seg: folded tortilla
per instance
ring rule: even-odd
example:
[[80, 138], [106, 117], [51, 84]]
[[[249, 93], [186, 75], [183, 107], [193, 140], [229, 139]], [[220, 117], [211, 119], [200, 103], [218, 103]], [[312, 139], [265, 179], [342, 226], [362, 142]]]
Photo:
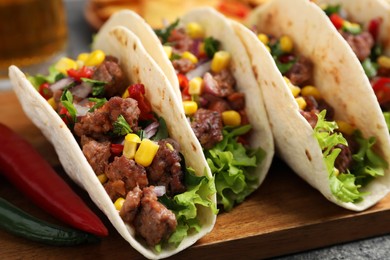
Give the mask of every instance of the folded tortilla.
[[[214, 9], [209, 7], [201, 7], [192, 10], [179, 18], [179, 23], [178, 27], [185, 27], [186, 24], [193, 22], [200, 24], [205, 29], [205, 37], [213, 37], [221, 42], [221, 49], [229, 52], [232, 56], [231, 63], [232, 61], [231, 69], [237, 83], [237, 90], [245, 94], [247, 116], [252, 127], [253, 134], [248, 142], [250, 147], [255, 149], [261, 147], [266, 153], [265, 157], [262, 161], [251, 174], [255, 176], [257, 182], [250, 185], [250, 189], [255, 190], [261, 185], [265, 178], [270, 167], [274, 153], [274, 145], [271, 131], [261, 92], [257, 85], [254, 73], [251, 69], [250, 61], [242, 43], [230, 25], [228, 19]], [[181, 93], [175, 70], [171, 62], [167, 56], [159, 39], [151, 27], [137, 14], [128, 10], [117, 12], [112, 16], [100, 30], [95, 40], [94, 49], [98, 47], [103, 39], [99, 38], [99, 34], [104, 32], [117, 25], [123, 25], [137, 35], [145, 48], [167, 76], [179, 100], [181, 100]]]
[[[138, 251], [146, 257], [152, 259], [168, 257], [192, 245], [200, 238], [211, 231], [217, 218], [211, 207], [201, 206], [197, 207], [197, 218], [201, 225], [201, 230], [188, 235], [177, 248], [163, 248], [160, 254], [135, 237], [135, 231], [131, 226], [124, 223], [110, 198], [95, 174], [71, 132], [61, 118], [31, 84], [23, 73], [16, 66], [10, 66], [9, 75], [15, 92], [25, 112], [33, 122], [53, 145], [66, 172], [74, 181], [86, 190], [93, 201], [105, 214], [119, 233]], [[174, 139], [180, 144], [181, 152], [186, 159], [187, 167], [192, 167], [199, 176], [205, 175], [212, 179], [211, 174], [206, 161], [202, 153], [202, 149], [191, 129], [180, 107], [165, 75], [149, 56], [138, 39], [133, 33], [121, 26], [108, 31], [105, 35], [101, 35], [104, 39], [104, 43], [99, 44], [99, 48], [107, 54], [118, 58], [123, 69], [131, 83], [144, 83], [147, 98], [151, 104], [154, 112], [165, 119], [170, 137]], [[210, 199], [216, 204], [215, 193]]]
[[[374, 136], [376, 140], [375, 151], [388, 162], [390, 155], [390, 141], [386, 125], [374, 93], [366, 76], [356, 57], [348, 45], [335, 29], [321, 9], [313, 3], [305, 0], [294, 1], [282, 0], [273, 0], [255, 9], [250, 15], [247, 22], [248, 28], [256, 27], [258, 31], [277, 37], [287, 34], [293, 41], [296, 52], [310, 59], [314, 65], [314, 83], [321, 95], [335, 110], [335, 119], [344, 121], [361, 130], [365, 138]], [[319, 191], [329, 200], [345, 208], [356, 211], [361, 211], [373, 205], [388, 194], [390, 187], [390, 172], [387, 168], [383, 177], [378, 177], [361, 190], [368, 193], [361, 202], [355, 203], [339, 201], [331, 192], [327, 168], [319, 145], [312, 128], [303, 116], [299, 113], [299, 108], [289, 88], [268, 52], [263, 48], [262, 44], [253, 33], [237, 24], [233, 24], [249, 55], [259, 84], [262, 89], [274, 136], [277, 152], [298, 175]]]

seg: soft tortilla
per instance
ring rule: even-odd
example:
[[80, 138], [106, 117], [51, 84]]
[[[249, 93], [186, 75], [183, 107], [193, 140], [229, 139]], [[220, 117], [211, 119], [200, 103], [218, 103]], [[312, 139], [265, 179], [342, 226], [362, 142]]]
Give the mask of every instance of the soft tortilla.
[[[269, 124], [268, 117], [264, 105], [261, 91], [258, 89], [256, 80], [252, 70], [249, 58], [242, 44], [226, 18], [214, 9], [209, 7], [202, 7], [196, 8], [179, 18], [180, 22], [179, 26], [184, 26], [190, 22], [197, 22], [205, 29], [206, 37], [212, 36], [221, 42], [221, 48], [228, 51], [232, 56], [232, 71], [236, 79], [239, 92], [245, 93], [247, 114], [254, 133], [249, 141], [251, 147], [256, 148], [260, 147], [266, 152], [266, 156], [262, 163], [252, 173], [258, 177], [258, 182], [251, 188], [258, 188], [264, 180], [271, 164], [274, 153], [274, 146], [272, 134]], [[177, 78], [176, 74], [171, 62], [167, 57], [163, 49], [159, 39], [151, 28], [135, 12], [127, 11], [122, 11], [112, 17], [106, 24], [99, 33], [103, 31], [108, 30], [110, 26], [121, 24], [131, 30], [139, 37], [145, 48], [151, 56], [167, 75], [173, 75]], [[177, 98], [181, 100], [180, 88], [177, 79], [171, 82], [173, 88], [177, 94]], [[101, 41], [98, 34], [95, 42], [95, 46]]]
[[[320, 91], [322, 96], [335, 110], [335, 117], [339, 120], [344, 120], [360, 129], [365, 137], [375, 136], [377, 140], [376, 151], [387, 161], [390, 157], [390, 141], [386, 125], [374, 93], [366, 76], [356, 57], [348, 45], [335, 29], [321, 9], [313, 3], [306, 0], [289, 1], [285, 0], [273, 0], [254, 10], [249, 17], [247, 23], [248, 27], [256, 26], [259, 31], [279, 37], [283, 35], [287, 35], [292, 38], [297, 52], [311, 59], [314, 64], [314, 77], [315, 85]], [[385, 176], [377, 178], [362, 190], [370, 192], [361, 203], [345, 203], [336, 199], [330, 191], [328, 174], [319, 145], [308, 122], [300, 115], [298, 107], [288, 87], [273, 62], [271, 56], [265, 52], [256, 36], [248, 30], [234, 25], [249, 54], [263, 92], [265, 102], [269, 115], [278, 153], [298, 175], [319, 191], [329, 200], [345, 208], [356, 211], [362, 211], [375, 204], [390, 191], [390, 173], [388, 168], [385, 172]]]
[[[203, 236], [211, 231], [217, 218], [210, 208], [198, 207], [198, 215], [202, 228], [199, 233], [190, 235], [182, 241], [178, 248], [163, 249], [161, 253], [157, 253], [135, 239], [133, 228], [123, 222], [108, 195], [99, 181], [83, 154], [71, 132], [58, 115], [47, 102], [35, 89], [17, 67], [11, 65], [9, 72], [13, 87], [25, 112], [37, 127], [39, 127], [48, 140], [52, 143], [66, 172], [71, 178], [88, 192], [90, 197], [100, 209], [104, 212], [118, 232], [138, 251], [146, 257], [152, 259], [168, 257], [190, 246]], [[166, 119], [169, 135], [180, 144], [182, 153], [186, 159], [188, 166], [194, 168], [197, 174], [211, 176], [210, 171], [204, 158], [201, 147], [179, 107], [178, 103], [166, 77], [160, 69], [148, 55], [136, 36], [128, 30], [122, 27], [117, 27], [100, 36], [105, 38], [104, 43], [98, 45], [99, 49], [118, 58], [130, 81], [134, 83], [144, 83], [146, 92], [146, 96], [151, 103], [153, 111]], [[217, 197], [213, 196], [213, 200], [215, 203]]]

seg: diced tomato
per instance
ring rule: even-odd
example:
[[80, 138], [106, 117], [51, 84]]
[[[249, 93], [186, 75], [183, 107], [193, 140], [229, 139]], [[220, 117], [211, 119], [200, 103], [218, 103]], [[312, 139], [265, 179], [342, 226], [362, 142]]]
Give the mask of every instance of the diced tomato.
[[330, 18], [330, 19], [333, 24], [338, 30], [342, 28], [344, 20], [338, 15], [339, 14], [334, 13], [332, 14], [331, 14], [329, 18]]
[[388, 102], [390, 102], [390, 78], [382, 77], [380, 77], [372, 83], [373, 89], [376, 95], [378, 101], [380, 105], [382, 105]]
[[374, 40], [378, 40], [377, 39], [379, 33], [380, 27], [380, 23], [381, 25], [382, 19], [380, 18], [374, 18], [376, 19], [372, 19], [369, 23], [368, 28], [369, 33], [371, 34], [374, 39]]
[[133, 84], [128, 88], [129, 96], [134, 99], [138, 101], [138, 106], [141, 112], [140, 117], [141, 120], [148, 120], [153, 119], [153, 115], [151, 106], [149, 102], [145, 97], [145, 89], [143, 84]]
[[50, 85], [50, 84], [46, 82], [46, 83], [41, 84], [39, 87], [39, 92], [43, 98], [44, 97], [47, 100], [51, 98], [53, 95], [53, 94], [49, 87]]
[[180, 73], [177, 74], [177, 75], [179, 83], [179, 85], [181, 89], [182, 90], [186, 88], [188, 88], [189, 84], [188, 78], [184, 75]]
[[112, 154], [112, 155], [116, 156], [120, 156], [121, 155], [123, 151], [124, 145], [120, 144], [113, 144], [113, 142], [110, 146], [110, 150]]
[[71, 116], [69, 112], [66, 108], [67, 107], [61, 107], [60, 111], [59, 112], [60, 117], [62, 118], [66, 125], [69, 125], [70, 122], [72, 122]]
[[224, 14], [240, 18], [244, 18], [248, 15], [251, 10], [250, 7], [243, 3], [239, 1], [235, 1], [231, 0], [232, 1], [220, 1], [217, 8], [220, 12], [224, 13]]
[[91, 78], [93, 74], [93, 69], [89, 68], [85, 66], [77, 70], [73, 69], [71, 69], [67, 70], [68, 76], [73, 78], [77, 81], [81, 81], [81, 78]]

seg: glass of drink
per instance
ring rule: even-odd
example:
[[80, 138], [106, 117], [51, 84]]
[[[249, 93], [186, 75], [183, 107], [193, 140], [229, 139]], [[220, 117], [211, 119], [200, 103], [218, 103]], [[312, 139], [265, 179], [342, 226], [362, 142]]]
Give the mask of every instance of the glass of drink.
[[48, 65], [60, 56], [65, 54], [67, 39], [67, 27], [64, 6], [62, 0], [0, 0], [0, 87], [5, 84], [8, 74], [8, 66], [15, 65], [21, 68], [24, 72], [35, 74], [46, 70]]

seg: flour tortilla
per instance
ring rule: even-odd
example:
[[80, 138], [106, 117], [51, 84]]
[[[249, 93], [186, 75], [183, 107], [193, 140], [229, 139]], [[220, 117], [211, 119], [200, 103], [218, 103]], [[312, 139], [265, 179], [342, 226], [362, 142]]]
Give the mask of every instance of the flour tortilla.
[[[11, 66], [9, 70], [9, 75], [14, 89], [25, 112], [33, 122], [53, 145], [66, 172], [74, 181], [86, 190], [93, 201], [106, 215], [118, 232], [138, 251], [147, 258], [154, 259], [168, 257], [190, 246], [203, 236], [211, 231], [214, 225], [216, 218], [211, 209], [203, 207], [198, 207], [198, 218], [202, 226], [201, 232], [190, 235], [182, 241], [178, 248], [163, 249], [161, 253], [157, 253], [139, 241], [135, 239], [133, 228], [123, 222], [109, 197], [93, 171], [72, 134], [63, 121], [47, 102], [35, 89], [17, 67]], [[166, 121], [170, 136], [180, 144], [182, 153], [186, 159], [187, 165], [191, 167], [200, 175], [206, 175], [211, 178], [211, 174], [203, 155], [201, 147], [179, 107], [178, 103], [166, 77], [160, 69], [148, 55], [136, 36], [128, 30], [122, 27], [115, 27], [104, 35], [105, 42], [96, 46], [107, 54], [112, 55], [118, 58], [122, 67], [126, 73], [130, 82], [144, 84], [147, 98], [151, 103], [154, 112], [163, 117]], [[216, 204], [216, 195], [212, 199]]]
[[[248, 142], [252, 148], [256, 148], [260, 147], [266, 152], [266, 156], [262, 163], [255, 169], [255, 173], [258, 177], [258, 181], [253, 188], [258, 188], [264, 180], [271, 164], [274, 153], [274, 147], [273, 138], [263, 100], [262, 94], [258, 86], [252, 70], [249, 58], [241, 42], [225, 17], [214, 9], [209, 7], [196, 8], [179, 18], [179, 26], [185, 27], [186, 23], [197, 22], [205, 29], [206, 37], [211, 36], [221, 42], [221, 49], [228, 51], [232, 56], [232, 72], [237, 82], [238, 90], [245, 94], [247, 114], [252, 126], [253, 134]], [[111, 17], [98, 33], [95, 41], [95, 45], [104, 39], [99, 38], [99, 34], [107, 30], [112, 26], [120, 24], [133, 31], [140, 39], [145, 48], [156, 62], [167, 75], [173, 75], [177, 78], [175, 71], [171, 62], [167, 57], [158, 38], [151, 27], [146, 24], [145, 21], [134, 12], [130, 11], [122, 11]], [[177, 95], [177, 99], [181, 101], [181, 94], [179, 84], [177, 80], [170, 80], [172, 87]]]
[[[375, 149], [387, 161], [390, 157], [390, 141], [386, 125], [374, 93], [366, 76], [358, 60], [348, 45], [330, 22], [328, 18], [318, 6], [306, 0], [273, 0], [255, 9], [248, 18], [247, 23], [248, 28], [255, 27], [261, 32], [279, 37], [287, 34], [293, 41], [296, 52], [311, 59], [314, 64], [314, 82], [323, 97], [335, 110], [335, 118], [349, 123], [362, 131], [364, 137], [375, 136], [377, 141]], [[362, 211], [377, 203], [381, 199], [390, 191], [390, 173], [388, 168], [384, 177], [378, 177], [362, 190], [370, 192], [361, 203], [347, 203], [337, 200], [331, 192], [329, 185], [328, 173], [323, 158], [321, 150], [309, 124], [299, 113], [299, 109], [292, 94], [277, 68], [273, 63], [272, 58], [264, 49], [255, 35], [246, 29], [234, 24], [235, 29], [243, 42], [250, 56], [258, 81], [263, 92], [265, 102], [275, 140], [277, 152], [298, 175], [319, 191], [329, 200], [342, 207], [356, 211]]]

